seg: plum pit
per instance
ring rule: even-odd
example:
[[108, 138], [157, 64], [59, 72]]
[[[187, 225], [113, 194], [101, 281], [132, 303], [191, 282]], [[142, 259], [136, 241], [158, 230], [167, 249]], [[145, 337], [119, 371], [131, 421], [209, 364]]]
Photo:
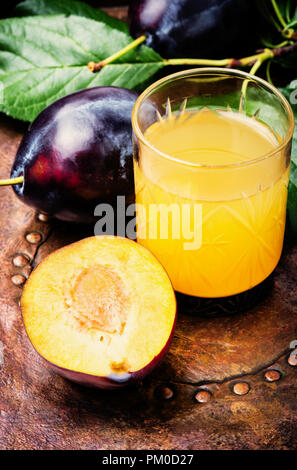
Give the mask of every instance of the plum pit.
[[115, 334], [122, 334], [126, 323], [130, 303], [129, 298], [126, 292], [124, 283], [117, 273], [109, 267], [97, 264], [82, 271], [78, 277], [75, 284], [72, 295], [72, 311], [76, 320], [80, 327], [100, 330], [106, 333]]

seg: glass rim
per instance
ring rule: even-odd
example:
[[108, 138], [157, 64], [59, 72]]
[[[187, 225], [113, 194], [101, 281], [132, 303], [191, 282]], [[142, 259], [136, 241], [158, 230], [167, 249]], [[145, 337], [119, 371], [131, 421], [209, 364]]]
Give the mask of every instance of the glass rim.
[[[281, 92], [273, 85], [261, 78], [240, 70], [230, 68], [226, 69], [222, 67], [201, 67], [171, 74], [155, 82], [143, 91], [137, 99], [134, 105], [132, 113], [132, 124], [133, 130], [137, 138], [146, 146], [162, 157], [172, 162], [195, 168], [206, 168], [211, 169], [228, 168], [241, 167], [251, 165], [266, 159], [270, 158], [284, 149], [292, 139], [295, 123], [294, 114], [290, 104]], [[207, 75], [208, 74], [217, 74], [223, 76], [234, 76], [240, 78], [248, 79], [258, 83], [264, 88], [269, 89], [275, 95], [279, 97], [287, 113], [289, 120], [289, 127], [285, 137], [279, 145], [273, 150], [257, 157], [251, 160], [227, 164], [210, 164], [191, 162], [174, 157], [161, 151], [150, 143], [145, 137], [139, 126], [138, 118], [138, 114], [141, 103], [146, 99], [153, 90], [161, 85], [171, 81], [189, 76]]]

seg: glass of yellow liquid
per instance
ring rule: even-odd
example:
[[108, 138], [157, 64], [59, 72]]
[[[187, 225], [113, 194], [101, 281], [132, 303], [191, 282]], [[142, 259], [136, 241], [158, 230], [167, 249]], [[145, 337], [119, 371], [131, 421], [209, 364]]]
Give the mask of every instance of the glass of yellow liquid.
[[289, 180], [290, 155], [294, 121], [290, 105], [278, 90], [263, 80], [237, 70], [214, 68], [203, 68], [178, 73], [165, 77], [148, 88], [138, 99], [134, 107], [132, 119], [134, 134], [134, 165], [137, 224], [137, 241], [152, 251], [166, 269], [176, 291], [190, 296], [213, 298], [230, 296], [249, 290], [267, 278], [276, 267], [282, 251], [286, 214], [287, 189]]

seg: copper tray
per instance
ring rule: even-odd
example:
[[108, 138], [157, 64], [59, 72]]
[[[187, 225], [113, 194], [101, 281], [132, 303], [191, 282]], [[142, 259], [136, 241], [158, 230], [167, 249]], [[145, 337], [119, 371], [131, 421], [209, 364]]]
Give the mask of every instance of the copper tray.
[[[253, 308], [242, 314], [226, 317], [201, 318], [187, 315], [180, 308], [178, 322], [172, 346], [163, 363], [151, 376], [135, 387], [111, 392], [83, 388], [67, 381], [54, 374], [35, 353], [24, 331], [19, 304], [22, 287], [32, 268], [50, 252], [73, 241], [92, 234], [84, 228], [73, 228], [36, 213], [18, 201], [11, 188], [6, 187], [0, 190], [0, 387], [0, 449], [296, 449], [297, 415], [297, 367], [292, 342], [297, 339], [297, 246], [287, 242], [281, 261], [272, 279], [272, 283], [263, 299]], [[23, 125], [2, 116], [0, 122], [0, 177], [7, 177], [19, 142], [24, 129]], [[120, 15], [125, 16], [125, 10], [119, 10]]]

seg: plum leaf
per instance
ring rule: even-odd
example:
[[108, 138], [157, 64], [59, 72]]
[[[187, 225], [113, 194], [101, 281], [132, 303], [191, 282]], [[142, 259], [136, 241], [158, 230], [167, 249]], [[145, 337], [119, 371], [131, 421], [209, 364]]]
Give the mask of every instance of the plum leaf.
[[134, 89], [147, 80], [164, 66], [164, 61], [156, 52], [144, 45], [126, 54], [113, 63], [104, 67], [99, 73], [91, 73], [86, 65], [91, 61], [101, 61], [121, 49], [133, 40], [124, 27], [115, 27], [112, 19], [106, 20], [106, 15], [100, 13], [96, 20], [81, 16], [64, 14], [43, 16], [30, 16], [0, 20], [0, 82], [1, 92], [0, 111], [20, 120], [31, 121], [49, 104], [67, 94], [92, 86], [116, 86]]
[[288, 86], [284, 88], [280, 88], [280, 90], [288, 100], [291, 104], [295, 117], [295, 127], [293, 136], [292, 149], [291, 165], [290, 176], [290, 180], [288, 190], [288, 215], [290, 226], [293, 231], [297, 233], [297, 80], [293, 80]]
[[69, 0], [25, 0], [17, 5], [15, 9], [16, 13], [20, 16], [47, 15], [57, 14], [74, 15], [85, 17], [96, 21], [103, 22], [114, 28], [128, 33], [128, 24], [110, 16], [101, 10], [93, 8], [89, 5], [79, 1]]

